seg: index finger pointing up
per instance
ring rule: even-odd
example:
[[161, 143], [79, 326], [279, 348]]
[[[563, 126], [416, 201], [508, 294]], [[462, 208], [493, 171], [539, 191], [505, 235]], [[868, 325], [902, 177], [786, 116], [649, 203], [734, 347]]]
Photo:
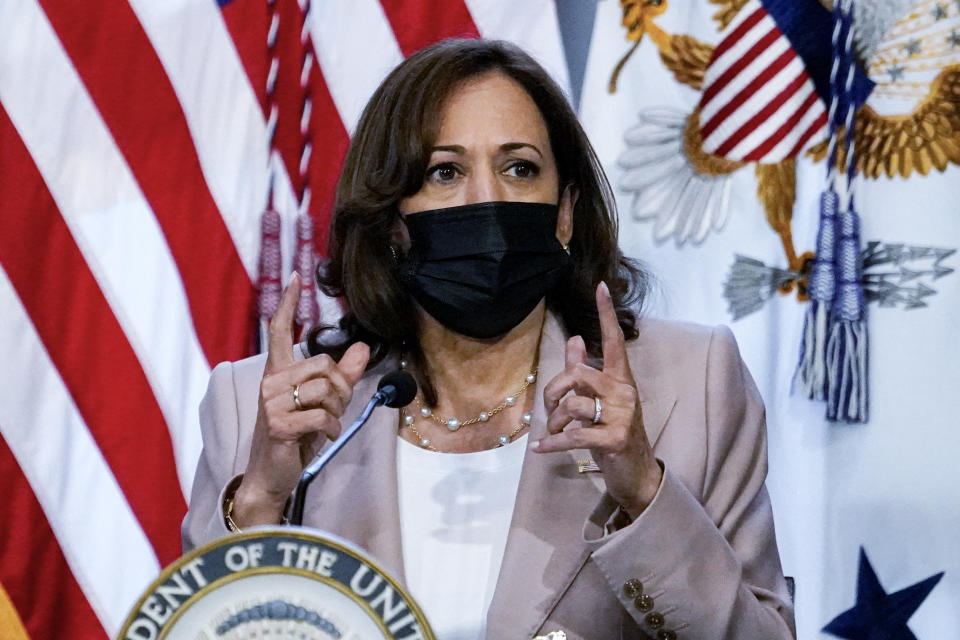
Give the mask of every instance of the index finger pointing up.
[[276, 371], [293, 362], [293, 321], [295, 310], [299, 301], [301, 289], [300, 276], [295, 271], [291, 276], [290, 280], [282, 295], [277, 311], [271, 319], [269, 326], [269, 343], [266, 367], [267, 372]]
[[596, 300], [601, 331], [603, 360], [603, 371], [624, 382], [632, 380], [627, 356], [624, 337], [618, 321], [616, 313], [609, 290], [605, 282], [601, 282], [596, 289]]

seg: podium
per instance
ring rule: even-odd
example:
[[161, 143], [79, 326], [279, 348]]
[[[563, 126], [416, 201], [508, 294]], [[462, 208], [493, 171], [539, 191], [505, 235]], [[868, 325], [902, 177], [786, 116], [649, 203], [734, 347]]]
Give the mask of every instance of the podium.
[[436, 640], [423, 613], [403, 587], [356, 545], [316, 530], [293, 526], [255, 528], [219, 539], [192, 551], [165, 568], [136, 603], [117, 636], [117, 640], [235, 640], [255, 638], [261, 640]]

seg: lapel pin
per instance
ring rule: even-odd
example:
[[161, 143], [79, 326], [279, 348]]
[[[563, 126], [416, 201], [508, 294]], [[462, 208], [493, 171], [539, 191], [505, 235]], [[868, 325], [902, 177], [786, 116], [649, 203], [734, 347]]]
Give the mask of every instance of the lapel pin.
[[578, 460], [577, 464], [578, 466], [578, 473], [582, 474], [589, 473], [602, 473], [599, 467], [593, 460]]
[[545, 635], [537, 636], [532, 640], [567, 640], [565, 633], [561, 630], [560, 630], [550, 632]]

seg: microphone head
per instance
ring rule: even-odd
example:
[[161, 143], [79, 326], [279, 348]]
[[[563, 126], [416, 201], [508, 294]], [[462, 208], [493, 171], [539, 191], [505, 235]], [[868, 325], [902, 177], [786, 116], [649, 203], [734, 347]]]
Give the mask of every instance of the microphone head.
[[415, 379], [409, 372], [402, 370], [396, 370], [383, 376], [378, 384], [378, 391], [382, 391], [386, 396], [386, 400], [384, 404], [392, 408], [399, 408], [407, 405], [415, 398], [417, 391], [417, 384]]

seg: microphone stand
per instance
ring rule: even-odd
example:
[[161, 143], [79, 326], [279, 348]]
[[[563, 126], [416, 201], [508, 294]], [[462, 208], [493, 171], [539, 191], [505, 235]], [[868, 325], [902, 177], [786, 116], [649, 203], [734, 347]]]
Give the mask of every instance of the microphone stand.
[[306, 466], [301, 474], [294, 493], [289, 523], [293, 525], [301, 525], [307, 488], [317, 474], [356, 433], [365, 423], [375, 408], [388, 402], [389, 396], [386, 390], [380, 389], [373, 395], [359, 416], [338, 439], [334, 441], [330, 447]]

